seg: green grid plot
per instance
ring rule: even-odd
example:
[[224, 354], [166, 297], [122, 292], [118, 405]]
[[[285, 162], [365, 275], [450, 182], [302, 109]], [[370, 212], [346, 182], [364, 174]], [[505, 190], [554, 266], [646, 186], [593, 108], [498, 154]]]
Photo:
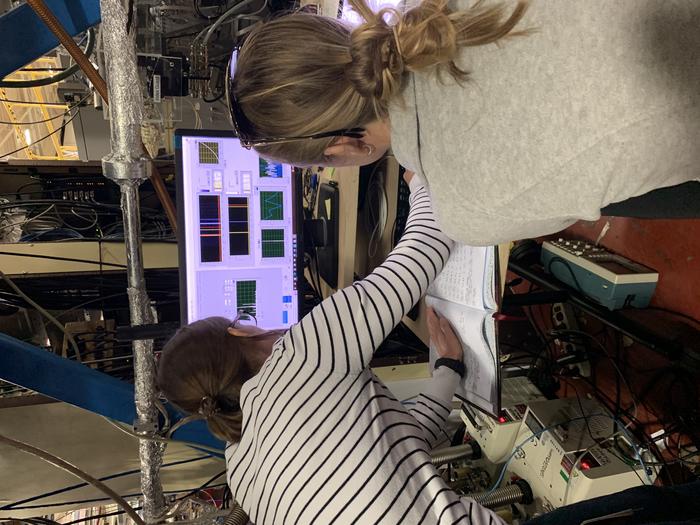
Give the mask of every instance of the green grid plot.
[[219, 164], [219, 146], [218, 142], [209, 142], [203, 141], [198, 143], [199, 157], [199, 164]]
[[261, 229], [262, 247], [262, 258], [275, 258], [284, 257], [284, 229]]
[[260, 191], [260, 198], [261, 220], [283, 220], [283, 192], [273, 191]]
[[256, 315], [256, 281], [252, 280], [252, 281], [236, 281], [237, 309], [254, 316]]

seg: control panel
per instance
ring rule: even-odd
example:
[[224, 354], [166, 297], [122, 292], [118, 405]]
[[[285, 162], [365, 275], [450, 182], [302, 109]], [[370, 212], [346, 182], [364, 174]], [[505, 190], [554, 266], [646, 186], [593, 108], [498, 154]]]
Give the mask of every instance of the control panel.
[[584, 241], [559, 239], [555, 241], [545, 241], [542, 245], [541, 261], [546, 271], [558, 279], [611, 310], [619, 309], [628, 306], [640, 308], [647, 307], [655, 290], [659, 276], [657, 272], [620, 255], [614, 254], [601, 247]]
[[533, 402], [529, 404], [515, 441], [516, 447], [509, 468], [511, 473], [528, 481], [535, 497], [547, 508], [555, 508], [609, 494], [640, 485], [653, 483], [656, 476], [656, 470], [643, 467], [635, 444], [627, 440], [629, 434], [616, 425], [609, 412], [596, 401], [591, 399], [566, 398]]
[[494, 418], [490, 415], [465, 405], [462, 405], [460, 416], [466, 426], [466, 430], [470, 437], [478, 443], [485, 458], [495, 464], [502, 463], [510, 454], [529, 402], [546, 399], [533, 383], [527, 377], [513, 377], [504, 379], [502, 383], [501, 404], [503, 408], [498, 418]]

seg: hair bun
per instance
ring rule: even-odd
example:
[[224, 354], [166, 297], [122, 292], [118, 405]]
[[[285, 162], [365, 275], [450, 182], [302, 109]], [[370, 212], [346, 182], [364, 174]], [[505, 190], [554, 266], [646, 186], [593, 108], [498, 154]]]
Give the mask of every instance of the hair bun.
[[383, 8], [375, 14], [363, 0], [351, 0], [351, 4], [364, 20], [351, 34], [351, 56], [352, 60], [347, 73], [348, 79], [362, 96], [373, 99], [380, 115], [386, 107], [386, 103], [401, 90], [403, 77], [405, 71], [413, 71], [447, 62], [453, 59], [456, 53], [456, 34], [454, 26], [449, 17], [449, 11], [445, 0], [424, 0], [417, 6], [403, 13], [393, 8]]
[[366, 0], [349, 0], [351, 5], [364, 21], [351, 34], [350, 52], [352, 61], [346, 72], [347, 77], [359, 94], [372, 100], [377, 117], [386, 114], [389, 100], [401, 91], [404, 73], [444, 66], [457, 81], [465, 80], [469, 73], [460, 69], [455, 62], [460, 47], [475, 46], [489, 44], [511, 35], [525, 35], [528, 31], [512, 32], [528, 7], [528, 0], [519, 0], [509, 17], [503, 3], [485, 3], [479, 0], [471, 7], [465, 10], [451, 11], [446, 0], [422, 0], [414, 7], [403, 11], [393, 8], [385, 8], [376, 13], [369, 7]]
[[382, 101], [390, 99], [400, 86], [401, 78], [405, 70], [405, 66], [395, 25], [391, 25], [385, 18], [394, 13], [394, 9], [384, 9], [377, 13], [371, 12], [363, 15], [365, 21], [352, 32], [350, 50], [351, 62], [346, 71], [346, 75], [357, 91], [364, 97]]

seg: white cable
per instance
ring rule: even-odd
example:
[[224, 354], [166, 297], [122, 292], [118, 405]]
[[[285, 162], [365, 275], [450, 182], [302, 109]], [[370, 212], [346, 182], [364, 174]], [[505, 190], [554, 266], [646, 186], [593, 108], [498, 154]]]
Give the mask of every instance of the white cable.
[[[20, 221], [11, 224], [0, 226], [0, 231], [17, 226], [24, 226], [29, 223], [37, 220], [45, 215], [55, 207], [55, 204], [51, 204], [47, 209], [33, 217]], [[21, 208], [21, 203], [18, 203], [18, 208]]]
[[[388, 202], [386, 192], [384, 186], [384, 178], [382, 173], [375, 168], [375, 172], [372, 173], [367, 191], [367, 201], [365, 204], [365, 219], [366, 227], [374, 224], [368, 243], [367, 256], [372, 259], [376, 254], [378, 250], [382, 235], [386, 227], [388, 216]], [[376, 202], [373, 200], [376, 196]], [[375, 217], [375, 210], [377, 214]]]
[[[207, 33], [202, 42], [202, 46], [206, 48], [209, 40], [216, 29], [222, 25], [226, 19], [228, 19], [231, 15], [236, 14], [244, 8], [253, 3], [256, 0], [244, 0], [236, 4], [223, 14], [207, 29]], [[250, 14], [241, 13], [244, 16], [254, 16], [260, 14], [267, 6], [267, 0], [265, 0], [262, 7], [258, 10]], [[198, 34], [195, 40], [199, 38]]]

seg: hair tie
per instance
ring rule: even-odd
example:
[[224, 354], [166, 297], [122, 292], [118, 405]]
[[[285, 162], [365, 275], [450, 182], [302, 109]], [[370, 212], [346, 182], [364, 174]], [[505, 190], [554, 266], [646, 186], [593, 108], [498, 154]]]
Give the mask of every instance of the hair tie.
[[215, 415], [220, 412], [220, 408], [215, 398], [208, 396], [206, 396], [201, 399], [200, 404], [198, 411], [199, 415], [207, 419]]

